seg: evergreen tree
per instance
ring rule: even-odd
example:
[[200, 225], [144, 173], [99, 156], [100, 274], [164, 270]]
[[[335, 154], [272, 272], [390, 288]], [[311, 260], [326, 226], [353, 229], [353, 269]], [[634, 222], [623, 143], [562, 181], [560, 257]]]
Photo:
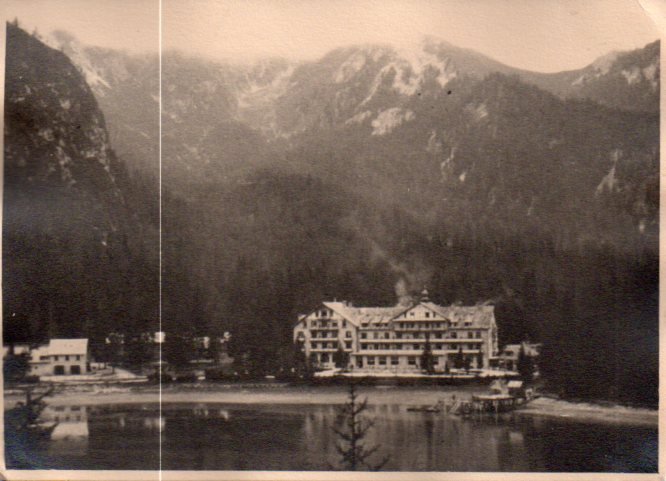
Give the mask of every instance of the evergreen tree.
[[457, 369], [461, 369], [464, 367], [465, 359], [462, 349], [462, 345], [461, 347], [460, 345], [454, 361], [454, 367]]
[[483, 364], [483, 346], [482, 344], [479, 348], [479, 352], [477, 358], [477, 366], [480, 370], [481, 369], [484, 367]]
[[217, 336], [211, 336], [209, 342], [208, 348], [206, 354], [206, 358], [217, 362], [220, 357], [222, 351], [221, 346], [221, 339]]
[[333, 359], [335, 366], [339, 369], [345, 369], [348, 365], [349, 359], [349, 355], [344, 349], [342, 344], [340, 343], [337, 350], [333, 355]]
[[319, 364], [318, 363], [316, 354], [312, 351], [309, 356], [307, 361], [308, 369], [313, 372], [315, 371]]
[[469, 372], [469, 371], [471, 367], [471, 357], [467, 356], [464, 356], [463, 364], [465, 371]]
[[432, 346], [431, 346], [429, 333], [426, 333], [426, 338], [423, 352], [420, 359], [421, 369], [428, 374], [434, 374], [434, 357], [432, 351]]
[[163, 351], [163, 357], [169, 364], [175, 367], [186, 366], [192, 357], [193, 343], [191, 337], [184, 334], [172, 332], [166, 335]]
[[293, 346], [292, 367], [296, 376], [308, 379], [311, 377], [313, 372], [306, 356], [304, 342], [302, 339], [298, 339], [294, 342]]
[[15, 354], [12, 349], [4, 361], [3, 366], [3, 374], [5, 383], [10, 382], [19, 382], [25, 379], [29, 372], [29, 356], [27, 353]]
[[522, 380], [527, 383], [532, 381], [534, 373], [534, 364], [532, 358], [526, 354], [523, 344], [521, 346], [518, 357], [517, 364], [517, 370]]
[[368, 398], [359, 401], [354, 380], [349, 385], [348, 401], [344, 404], [339, 413], [342, 421], [343, 428], [339, 429], [335, 427], [333, 429], [341, 441], [335, 448], [341, 457], [341, 469], [348, 471], [355, 471], [360, 469], [378, 471], [388, 462], [389, 458], [385, 457], [382, 461], [376, 464], [371, 463], [370, 459], [379, 449], [379, 445], [365, 446], [365, 439], [374, 425], [374, 420], [368, 420], [361, 415], [368, 409]]
[[136, 335], [129, 337], [128, 341], [125, 347], [126, 360], [130, 366], [140, 367], [148, 363], [152, 360], [152, 338], [146, 334]]

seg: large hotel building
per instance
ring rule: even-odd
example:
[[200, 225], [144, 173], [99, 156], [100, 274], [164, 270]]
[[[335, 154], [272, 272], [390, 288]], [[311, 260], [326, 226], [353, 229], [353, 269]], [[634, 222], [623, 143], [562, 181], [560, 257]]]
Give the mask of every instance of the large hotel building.
[[464, 306], [460, 305], [442, 306], [429, 301], [427, 290], [423, 290], [419, 302], [391, 307], [355, 307], [347, 302], [323, 302], [320, 307], [307, 314], [301, 315], [294, 329], [294, 340], [303, 344], [307, 358], [320, 368], [335, 368], [334, 355], [341, 346], [348, 355], [350, 369], [359, 370], [397, 372], [421, 372], [420, 359], [428, 341], [432, 351], [435, 370], [442, 372], [453, 366], [461, 351], [466, 364], [472, 368], [487, 368], [497, 353], [497, 329], [493, 305]]

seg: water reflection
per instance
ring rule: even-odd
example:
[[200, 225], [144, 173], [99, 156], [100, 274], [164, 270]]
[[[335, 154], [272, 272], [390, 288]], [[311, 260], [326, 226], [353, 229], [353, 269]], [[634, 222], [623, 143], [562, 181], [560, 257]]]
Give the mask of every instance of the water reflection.
[[85, 455], [88, 445], [88, 439], [89, 435], [87, 410], [86, 406], [47, 406], [42, 412], [41, 417], [46, 421], [58, 423], [51, 435], [51, 442], [48, 449], [50, 454], [62, 454], [82, 456]]
[[[338, 465], [336, 446], [340, 441], [332, 428], [341, 424], [337, 405], [304, 405], [215, 405], [199, 403], [195, 404], [164, 404], [161, 412], [156, 404], [112, 406], [49, 406], [43, 413], [44, 418], [59, 422], [45, 453], [40, 453], [40, 468], [73, 469], [157, 469], [160, 436], [162, 441], [162, 469], [217, 470], [324, 470]], [[367, 445], [380, 445], [377, 460], [388, 454], [390, 460], [384, 469], [406, 471], [590, 471], [655, 472], [657, 460], [657, 429], [585, 424], [569, 421], [507, 415], [496, 419], [466, 420], [441, 414], [410, 412], [400, 405], [371, 405], [366, 414], [377, 423], [367, 436]]]

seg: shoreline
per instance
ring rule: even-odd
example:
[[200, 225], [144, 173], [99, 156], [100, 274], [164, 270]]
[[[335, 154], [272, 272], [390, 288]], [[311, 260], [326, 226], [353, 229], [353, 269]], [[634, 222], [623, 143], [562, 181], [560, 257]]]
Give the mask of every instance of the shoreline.
[[[181, 403], [198, 404], [314, 405], [329, 404], [342, 404], [346, 402], [346, 388], [342, 386], [289, 386], [276, 384], [260, 386], [210, 385], [203, 388], [189, 385], [170, 385], [163, 388], [161, 393], [162, 403], [169, 404]], [[591, 403], [576, 402], [540, 397], [514, 412], [519, 415], [561, 419], [582, 422], [596, 422], [658, 428], [658, 409], [595, 405]], [[361, 386], [358, 390], [360, 397], [368, 397], [370, 404], [399, 405], [409, 406], [418, 405], [433, 405], [441, 399], [449, 399], [454, 395], [462, 399], [486, 390], [478, 387], [431, 387]], [[110, 404], [121, 405], [159, 403], [160, 391], [157, 386], [117, 387], [57, 392], [48, 398], [47, 403], [54, 406], [79, 405], [92, 406]], [[4, 397], [5, 409], [12, 407], [15, 403], [22, 400], [22, 395], [8, 393]]]

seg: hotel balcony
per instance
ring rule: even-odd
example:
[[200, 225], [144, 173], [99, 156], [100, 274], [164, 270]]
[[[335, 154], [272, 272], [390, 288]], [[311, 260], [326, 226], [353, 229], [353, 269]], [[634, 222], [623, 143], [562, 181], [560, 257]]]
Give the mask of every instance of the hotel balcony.
[[416, 331], [446, 331], [450, 329], [450, 327], [443, 325], [439, 327], [431, 326], [425, 327], [427, 326], [422, 326], [402, 327], [398, 325], [395, 325], [394, 328], [395, 331], [409, 332]]
[[[405, 339], [407, 338], [396, 338], [392, 339], [359, 339], [359, 342], [366, 344], [400, 344], [404, 343], [408, 344], [421, 343], [425, 343], [425, 338]], [[453, 344], [463, 344], [467, 343], [472, 344], [476, 344], [485, 342], [485, 340], [481, 338], [463, 338], [459, 339], [443, 338], [430, 338], [429, 341], [431, 345], [448, 343]]]
[[[419, 349], [360, 349], [353, 353], [359, 355], [415, 355], [423, 353], [423, 348]], [[453, 355], [459, 352], [457, 349], [433, 349], [432, 352], [435, 355]], [[462, 349], [463, 354], [468, 354], [473, 355], [482, 352], [478, 349]]]

